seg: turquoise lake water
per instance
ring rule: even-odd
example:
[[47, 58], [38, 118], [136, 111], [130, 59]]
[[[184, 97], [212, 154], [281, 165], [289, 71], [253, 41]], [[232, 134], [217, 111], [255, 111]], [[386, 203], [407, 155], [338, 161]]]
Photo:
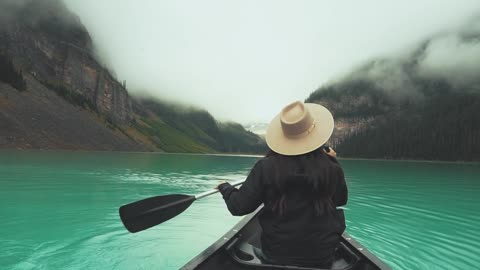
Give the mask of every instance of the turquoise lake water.
[[[126, 153], [49, 152], [25, 152], [5, 151], [0, 153], [0, 269], [177, 269], [215, 241], [240, 219], [230, 216], [219, 194], [197, 201], [181, 215], [163, 224], [137, 234], [130, 234], [125, 230], [118, 217], [118, 206], [152, 196], [175, 193], [194, 194], [208, 190], [222, 179], [239, 180], [244, 178], [256, 159], [252, 157]], [[351, 235], [394, 269], [480, 269], [480, 164], [358, 160], [341, 160], [346, 176], [350, 194], [346, 212], [347, 230]]]

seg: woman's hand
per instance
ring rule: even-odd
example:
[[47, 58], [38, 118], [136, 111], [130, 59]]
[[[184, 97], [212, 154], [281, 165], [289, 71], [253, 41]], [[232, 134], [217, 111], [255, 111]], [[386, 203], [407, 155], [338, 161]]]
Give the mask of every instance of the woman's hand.
[[337, 155], [333, 148], [329, 147], [330, 151], [328, 152], [324, 149], [322, 149], [324, 153], [325, 153], [335, 158], [337, 157]]
[[214, 187], [214, 189], [218, 189], [221, 184], [228, 183], [225, 181], [223, 181], [221, 182]]

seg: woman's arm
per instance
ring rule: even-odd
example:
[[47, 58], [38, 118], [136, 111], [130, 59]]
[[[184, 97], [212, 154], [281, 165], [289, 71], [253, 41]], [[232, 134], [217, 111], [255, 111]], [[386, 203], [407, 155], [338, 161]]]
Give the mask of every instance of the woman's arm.
[[335, 192], [332, 199], [335, 204], [335, 206], [341, 206], [346, 205], [348, 198], [348, 191], [347, 187], [343, 170], [341, 167], [338, 167], [338, 173], [337, 184]]
[[323, 149], [322, 149], [325, 154], [327, 154], [330, 160], [335, 163], [338, 164], [338, 168], [336, 174], [336, 180], [337, 180], [335, 192], [333, 195], [332, 199], [336, 207], [337, 206], [341, 206], [346, 205], [348, 198], [348, 191], [347, 187], [343, 170], [340, 165], [340, 164], [337, 159], [337, 155], [333, 148], [329, 147], [329, 151], [328, 152]]
[[240, 216], [248, 214], [254, 211], [261, 205], [262, 201], [263, 186], [262, 175], [261, 160], [259, 160], [254, 166], [243, 185], [238, 189], [232, 186], [228, 183], [219, 184], [218, 188], [222, 195], [228, 208], [232, 215], [236, 216]]

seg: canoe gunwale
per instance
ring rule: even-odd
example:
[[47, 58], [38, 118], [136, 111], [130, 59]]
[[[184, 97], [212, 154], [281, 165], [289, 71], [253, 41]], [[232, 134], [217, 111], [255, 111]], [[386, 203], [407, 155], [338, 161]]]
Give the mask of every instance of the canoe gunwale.
[[366, 259], [378, 267], [382, 270], [391, 270], [391, 268], [385, 263], [372, 253], [366, 248], [347, 233], [345, 231], [342, 235], [342, 237], [345, 241], [343, 242], [347, 245], [349, 245], [358, 252]]
[[[191, 270], [195, 269], [208, 259], [212, 255], [216, 253], [219, 249], [224, 248], [226, 244], [233, 245], [229, 242], [236, 237], [245, 226], [261, 211], [262, 207], [259, 207], [258, 209], [244, 217], [226, 233], [222, 237], [199, 254], [193, 258], [179, 270]], [[391, 270], [391, 268], [372, 253], [366, 248], [357, 241], [352, 238], [348, 233], [344, 232], [342, 235], [342, 242], [346, 244], [350, 248], [361, 254], [362, 258], [369, 261], [376, 266], [381, 270]]]
[[218, 250], [224, 246], [233, 238], [237, 235], [244, 226], [252, 220], [261, 209], [263, 207], [259, 207], [258, 209], [242, 218], [236, 225], [226, 233], [218, 240], [213, 244], [192, 259], [179, 270], [189, 270], [194, 269], [202, 263]]

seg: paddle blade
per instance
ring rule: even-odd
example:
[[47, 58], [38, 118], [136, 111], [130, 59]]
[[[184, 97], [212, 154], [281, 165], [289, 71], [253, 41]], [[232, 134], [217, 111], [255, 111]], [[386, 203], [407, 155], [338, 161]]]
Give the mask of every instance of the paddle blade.
[[195, 196], [177, 194], [172, 195], [157, 196], [149, 198], [125, 205], [121, 206], [119, 210], [120, 217], [124, 225], [132, 234], [149, 228], [164, 222], [176, 216], [181, 213], [191, 205], [195, 199]]

